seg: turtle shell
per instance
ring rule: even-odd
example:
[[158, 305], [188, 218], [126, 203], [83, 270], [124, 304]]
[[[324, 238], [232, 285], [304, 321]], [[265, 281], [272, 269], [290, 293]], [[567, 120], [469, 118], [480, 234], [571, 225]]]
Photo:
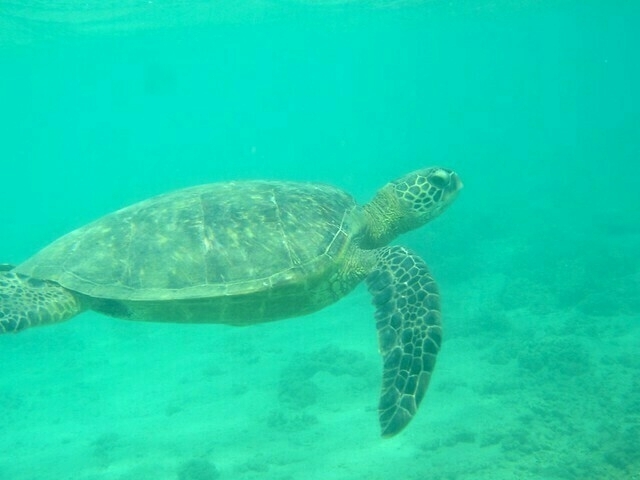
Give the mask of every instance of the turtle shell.
[[185, 189], [152, 198], [115, 212], [62, 237], [16, 268], [17, 272], [36, 278], [55, 281], [66, 288], [91, 297], [125, 300], [162, 300], [203, 298], [260, 292], [285, 283], [298, 284], [310, 277], [330, 277], [341, 262], [356, 227], [355, 202], [351, 196], [336, 188], [322, 184], [258, 181], [246, 181], [209, 184]]

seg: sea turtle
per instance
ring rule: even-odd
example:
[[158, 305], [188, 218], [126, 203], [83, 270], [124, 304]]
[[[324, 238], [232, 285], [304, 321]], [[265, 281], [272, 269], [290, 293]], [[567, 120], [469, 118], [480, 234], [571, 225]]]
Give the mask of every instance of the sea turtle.
[[414, 416], [427, 388], [441, 343], [440, 301], [437, 287], [423, 259], [405, 247], [386, 245], [399, 234], [417, 228], [441, 213], [455, 198], [462, 185], [457, 173], [437, 166], [412, 172], [382, 187], [370, 203], [359, 207], [349, 194], [325, 184], [270, 181], [245, 181], [216, 183], [183, 189], [143, 201], [115, 212], [63, 236], [20, 265], [0, 267], [0, 333], [63, 321], [89, 309], [124, 319], [152, 321], [215, 323], [247, 325], [311, 313], [337, 301], [365, 279], [373, 298], [380, 350], [384, 365], [379, 416], [383, 436], [393, 436], [405, 427]]

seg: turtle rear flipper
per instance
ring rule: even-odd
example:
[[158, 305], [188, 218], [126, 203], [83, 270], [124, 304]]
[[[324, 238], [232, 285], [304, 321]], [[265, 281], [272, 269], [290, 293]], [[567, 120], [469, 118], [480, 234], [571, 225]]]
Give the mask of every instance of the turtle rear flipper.
[[70, 291], [53, 282], [34, 279], [0, 268], [0, 333], [8, 333], [17, 332], [29, 327], [59, 322], [70, 318], [84, 310], [80, 298]]
[[379, 419], [383, 436], [392, 436], [400, 432], [414, 416], [427, 389], [441, 343], [442, 334], [440, 316], [440, 301], [438, 288], [425, 263], [420, 257], [403, 247], [395, 246], [380, 249], [377, 253], [377, 264], [366, 280], [370, 292], [373, 296], [380, 351], [384, 363], [381, 395], [379, 403]]

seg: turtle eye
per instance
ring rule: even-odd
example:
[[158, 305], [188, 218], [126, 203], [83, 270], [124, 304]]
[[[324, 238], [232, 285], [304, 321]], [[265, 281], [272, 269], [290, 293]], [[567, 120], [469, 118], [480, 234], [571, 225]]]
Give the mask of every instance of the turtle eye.
[[433, 173], [429, 178], [429, 183], [435, 187], [440, 189], [444, 189], [449, 185], [450, 175], [442, 170], [438, 171]]

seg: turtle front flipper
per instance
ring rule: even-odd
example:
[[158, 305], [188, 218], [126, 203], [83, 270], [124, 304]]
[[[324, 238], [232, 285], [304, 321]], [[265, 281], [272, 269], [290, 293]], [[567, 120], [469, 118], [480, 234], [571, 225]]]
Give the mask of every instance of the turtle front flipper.
[[369, 291], [373, 296], [380, 351], [384, 363], [381, 395], [379, 403], [379, 418], [383, 436], [393, 436], [402, 430], [413, 418], [427, 389], [441, 343], [442, 336], [439, 292], [438, 288], [425, 263], [420, 257], [403, 247], [394, 246], [378, 249], [376, 266], [366, 280]]
[[10, 271], [5, 268], [0, 267], [0, 334], [17, 332], [29, 327], [54, 323], [69, 319], [84, 310], [80, 298], [70, 291], [53, 282], [38, 280]]

